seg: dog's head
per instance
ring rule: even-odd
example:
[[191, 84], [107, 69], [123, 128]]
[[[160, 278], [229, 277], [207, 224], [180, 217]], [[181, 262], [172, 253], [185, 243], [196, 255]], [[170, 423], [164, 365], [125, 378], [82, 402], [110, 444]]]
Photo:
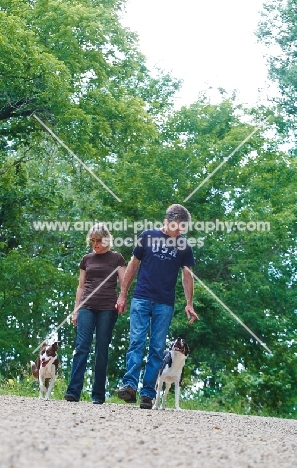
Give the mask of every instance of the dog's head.
[[43, 366], [46, 365], [51, 359], [53, 362], [53, 358], [56, 358], [57, 356], [58, 342], [54, 342], [52, 345], [48, 345], [44, 342], [42, 345], [40, 353], [40, 360]]
[[179, 352], [180, 352], [186, 356], [188, 356], [190, 352], [190, 349], [185, 340], [179, 337], [178, 337], [173, 344], [172, 349], [173, 350]]

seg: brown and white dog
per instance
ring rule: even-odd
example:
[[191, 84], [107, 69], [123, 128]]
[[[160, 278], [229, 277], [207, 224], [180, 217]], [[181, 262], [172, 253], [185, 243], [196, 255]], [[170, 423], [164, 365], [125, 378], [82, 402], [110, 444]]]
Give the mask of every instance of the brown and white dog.
[[158, 376], [156, 388], [157, 392], [155, 402], [153, 408], [157, 410], [159, 408], [160, 396], [164, 381], [165, 383], [165, 390], [163, 394], [162, 403], [160, 409], [165, 410], [165, 406], [166, 398], [172, 383], [175, 383], [175, 406], [176, 410], [180, 410], [179, 402], [180, 396], [180, 385], [182, 380], [183, 370], [187, 356], [189, 355], [190, 350], [184, 339], [178, 337], [175, 341], [170, 351], [168, 350], [164, 351], [164, 355], [162, 365]]
[[31, 366], [33, 377], [37, 380], [39, 380], [39, 387], [40, 391], [39, 396], [40, 399], [44, 398], [49, 401], [51, 393], [54, 386], [56, 378], [59, 362], [59, 358], [57, 352], [58, 346], [58, 342], [55, 342], [51, 345], [47, 345], [47, 343], [43, 342], [40, 352], [37, 358], [35, 363], [31, 360]]

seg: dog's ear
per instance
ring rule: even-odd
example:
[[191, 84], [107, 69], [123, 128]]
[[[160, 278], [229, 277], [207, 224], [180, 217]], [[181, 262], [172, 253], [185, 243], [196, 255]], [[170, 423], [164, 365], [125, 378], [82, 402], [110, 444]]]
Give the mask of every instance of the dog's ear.
[[57, 341], [53, 343], [52, 347], [56, 352], [58, 348], [58, 341]]

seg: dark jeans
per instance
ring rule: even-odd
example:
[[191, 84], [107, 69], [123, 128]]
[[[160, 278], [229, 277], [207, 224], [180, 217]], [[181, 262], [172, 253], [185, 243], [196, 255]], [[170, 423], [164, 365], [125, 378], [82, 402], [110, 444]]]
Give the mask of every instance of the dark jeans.
[[84, 378], [87, 362], [91, 347], [93, 338], [94, 330], [96, 330], [95, 357], [95, 367], [94, 380], [92, 390], [92, 399], [100, 400], [101, 402], [105, 402], [105, 391], [108, 356], [109, 345], [111, 341], [113, 329], [118, 317], [117, 311], [111, 310], [91, 310], [83, 308], [79, 310], [77, 325], [77, 329], [76, 346], [74, 354], [72, 366], [71, 379], [65, 395], [73, 396], [78, 401], [83, 387]]

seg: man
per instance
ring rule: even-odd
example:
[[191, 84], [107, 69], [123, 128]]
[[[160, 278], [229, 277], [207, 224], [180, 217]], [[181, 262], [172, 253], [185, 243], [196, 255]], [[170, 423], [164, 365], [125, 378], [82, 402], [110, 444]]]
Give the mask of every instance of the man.
[[149, 350], [143, 378], [143, 386], [140, 392], [140, 409], [151, 409], [153, 400], [156, 394], [155, 386], [159, 370], [161, 366], [168, 331], [174, 311], [175, 289], [179, 269], [182, 268], [182, 282], [187, 303], [185, 310], [189, 323], [193, 323], [198, 317], [193, 308], [193, 280], [191, 268], [194, 264], [194, 259], [192, 249], [181, 233], [190, 221], [190, 214], [186, 208], [178, 204], [173, 204], [167, 210], [163, 228], [144, 231], [139, 237], [137, 244], [133, 251], [133, 256], [127, 267], [121, 288], [121, 292], [117, 301], [118, 313], [124, 313], [126, 309], [126, 301], [129, 288], [139, 268], [139, 270], [130, 310], [130, 343], [126, 358], [127, 370], [123, 378], [123, 387], [118, 390], [118, 397], [129, 403], [135, 403], [140, 373], [148, 330], [150, 329]]

